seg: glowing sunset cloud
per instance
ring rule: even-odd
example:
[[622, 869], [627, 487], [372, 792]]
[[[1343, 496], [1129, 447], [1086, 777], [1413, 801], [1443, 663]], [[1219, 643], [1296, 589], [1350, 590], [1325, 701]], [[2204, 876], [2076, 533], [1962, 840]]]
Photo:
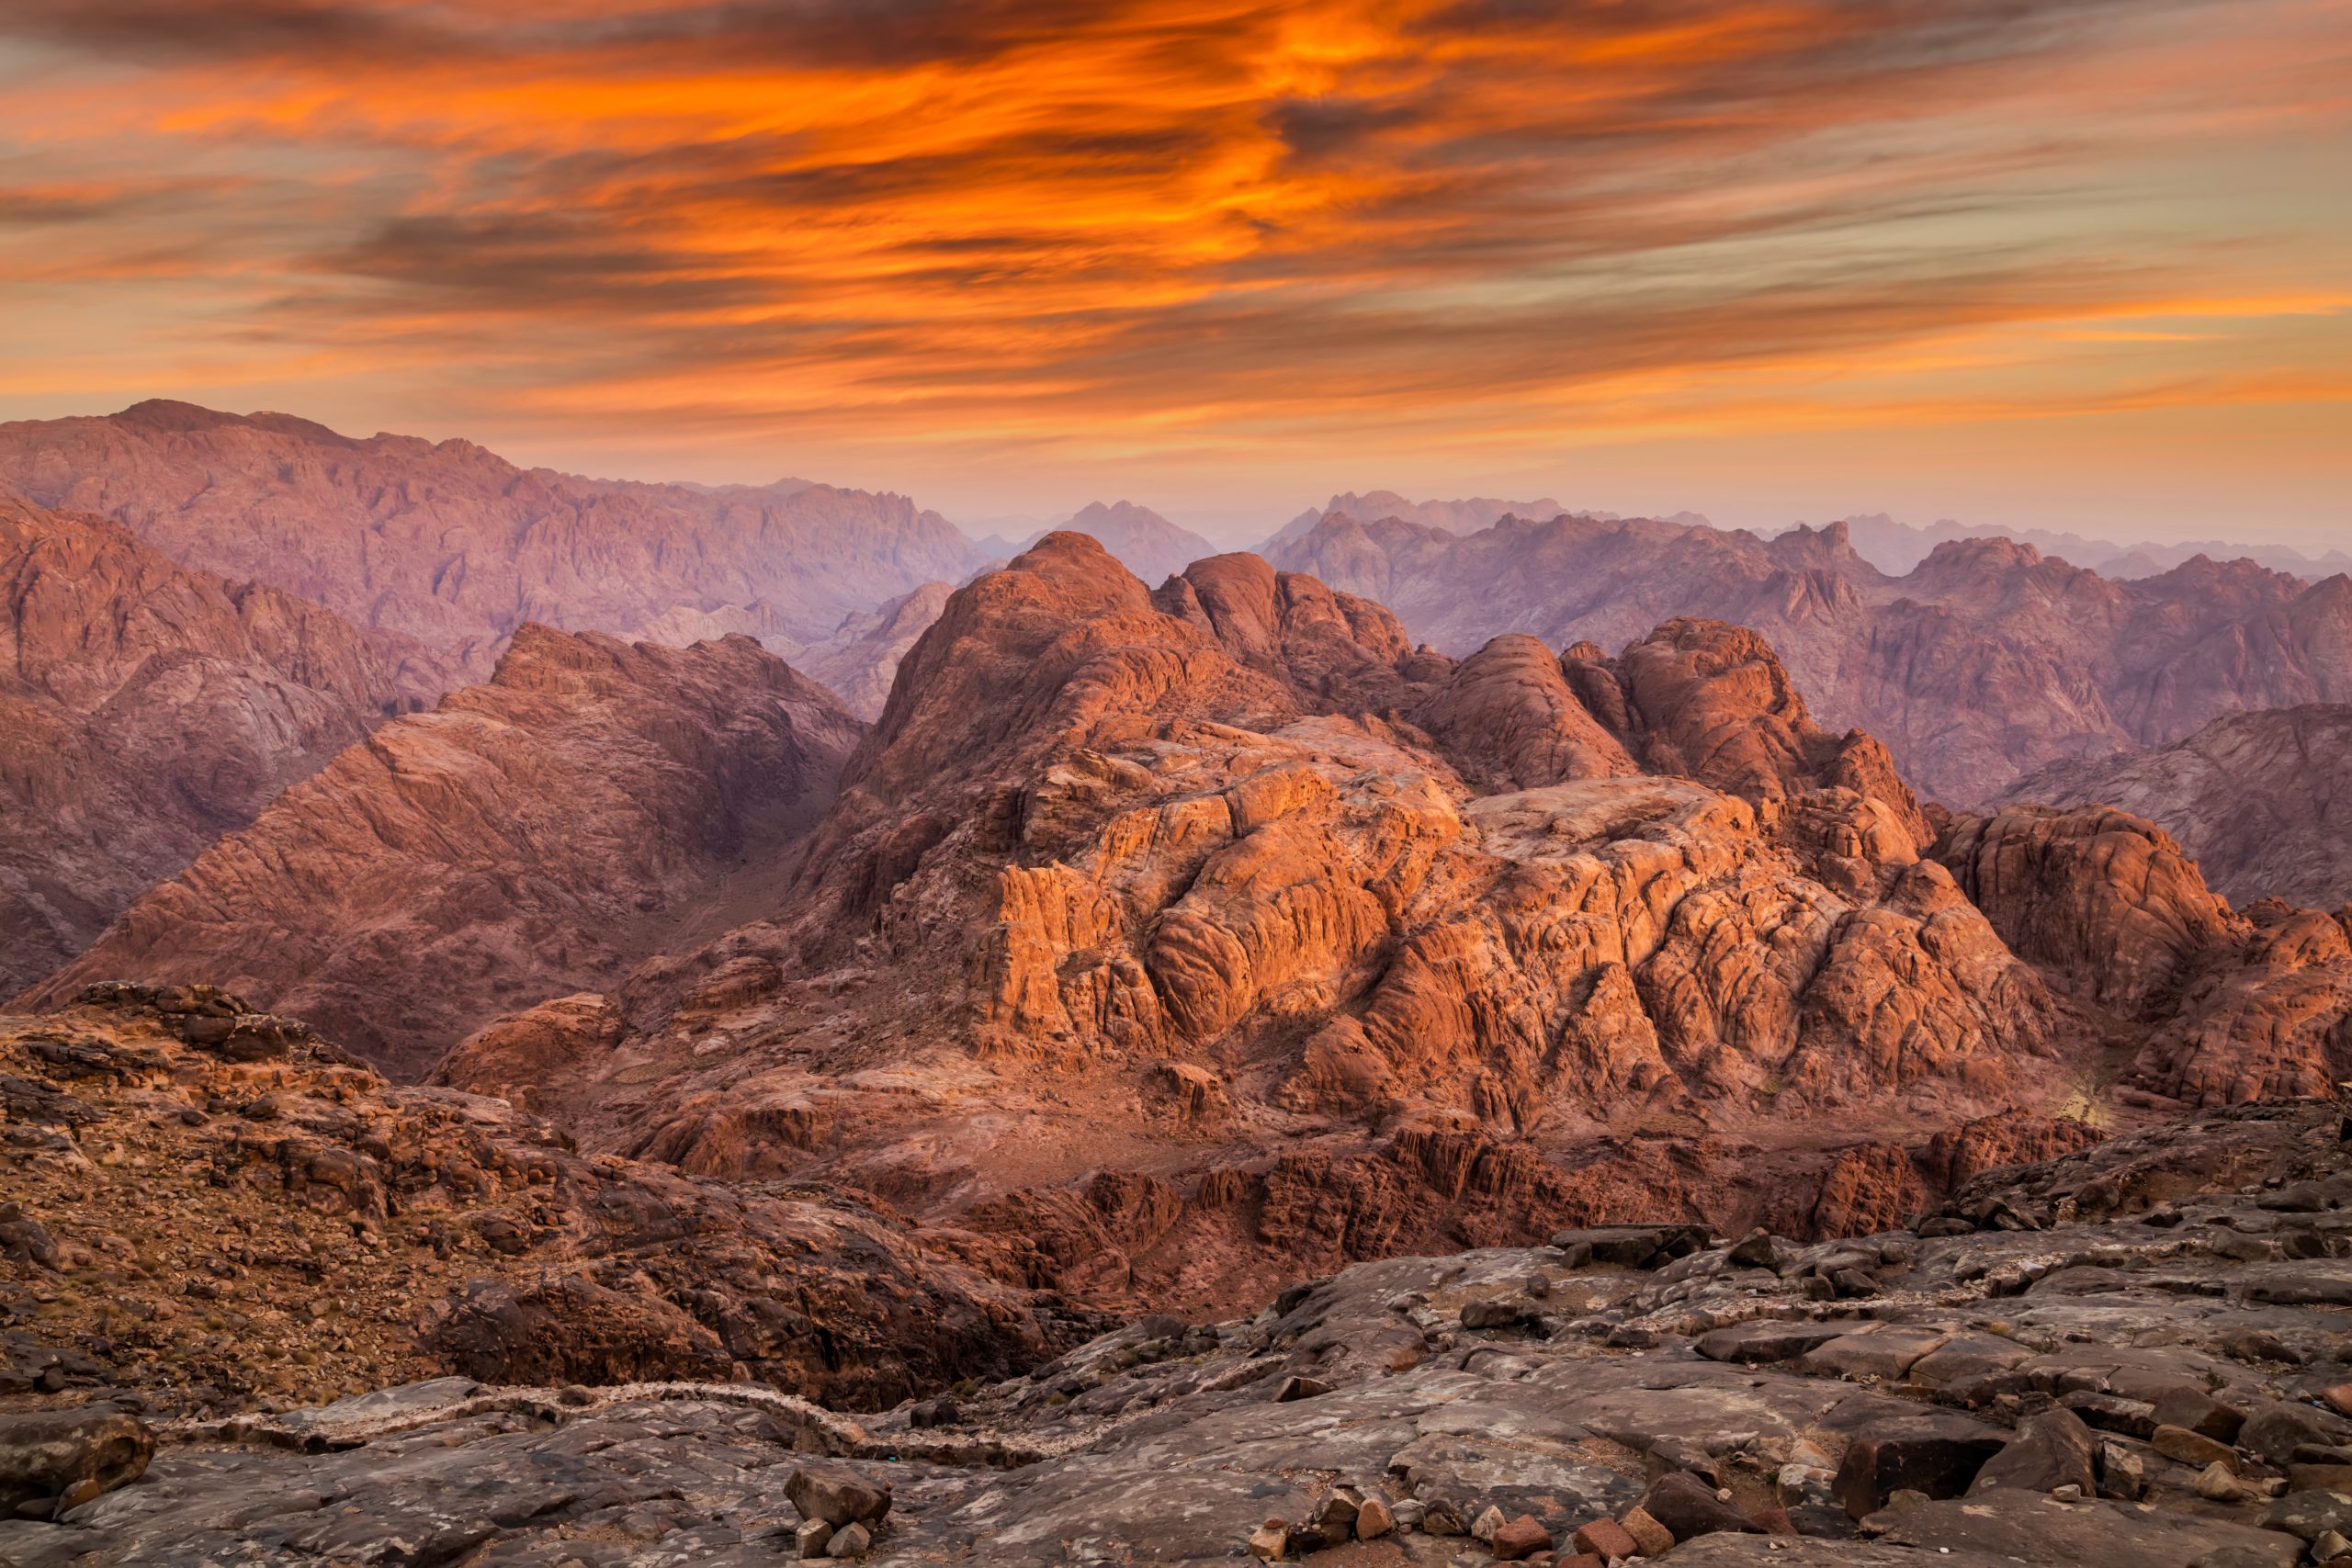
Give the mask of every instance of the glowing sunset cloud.
[[522, 0], [492, 6], [345, 0], [0, 2], [1, 413], [99, 412], [153, 394], [490, 441], [525, 461], [722, 479], [800, 472], [987, 510], [1082, 501], [1101, 480], [1209, 521], [1270, 520], [1342, 485], [1549, 489], [1579, 505], [1706, 509], [1736, 522], [1891, 504], [2009, 521], [2316, 538], [2344, 525], [2352, 443], [2352, 5], [2343, 0]]

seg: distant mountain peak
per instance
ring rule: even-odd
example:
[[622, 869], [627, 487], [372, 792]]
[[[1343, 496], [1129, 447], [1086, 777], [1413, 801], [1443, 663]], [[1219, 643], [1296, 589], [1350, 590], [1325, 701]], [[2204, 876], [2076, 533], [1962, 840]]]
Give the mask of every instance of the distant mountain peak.
[[1201, 535], [1175, 524], [1151, 509], [1124, 499], [1113, 502], [1092, 502], [1061, 524], [1035, 533], [1020, 548], [1026, 550], [1055, 532], [1073, 532], [1091, 536], [1137, 576], [1152, 584], [1177, 573], [1194, 561], [1220, 553], [1220, 547]]

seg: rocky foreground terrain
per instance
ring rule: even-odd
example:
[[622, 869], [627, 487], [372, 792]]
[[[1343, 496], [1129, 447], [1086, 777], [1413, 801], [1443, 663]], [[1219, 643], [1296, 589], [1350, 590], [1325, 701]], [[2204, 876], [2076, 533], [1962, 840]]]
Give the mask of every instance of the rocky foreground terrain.
[[[1860, 1568], [2133, 1562], [2173, 1568], [2289, 1568], [2352, 1555], [2352, 1122], [2329, 1100], [2219, 1110], [2042, 1164], [1988, 1172], [1902, 1226], [1804, 1245], [1760, 1231], [1727, 1240], [1677, 1224], [1570, 1230], [1544, 1246], [1384, 1260], [1296, 1282], [1255, 1314], [1211, 1324], [1150, 1315], [1051, 1358], [1034, 1318], [976, 1324], [986, 1286], [891, 1245], [877, 1217], [816, 1205], [831, 1247], [794, 1259], [761, 1250], [812, 1207], [751, 1196], [685, 1212], [735, 1222], [679, 1245], [595, 1247], [597, 1221], [653, 1219], [649, 1181], [675, 1205], [693, 1184], [492, 1131], [452, 1100], [392, 1090], [346, 1068], [352, 1101], [280, 1106], [274, 1123], [215, 1132], [221, 1184], [152, 1194], [162, 1228], [103, 1247], [95, 1208], [65, 1240], [18, 1206], [5, 1224], [19, 1368], [0, 1422], [0, 1557], [20, 1568], [109, 1563], [763, 1564], [804, 1555], [909, 1563], [1284, 1561], [1355, 1564], [1837, 1564]], [[304, 1393], [364, 1382], [366, 1357], [385, 1386], [333, 1401], [196, 1415], [136, 1370], [206, 1311], [249, 1361], [266, 1361], [288, 1267], [262, 1252], [382, 1252], [429, 1295], [454, 1275], [658, 1274], [682, 1316], [726, 1286], [681, 1287], [679, 1270], [775, 1271], [768, 1288], [844, 1292], [854, 1323], [905, 1332], [910, 1317], [854, 1293], [857, 1272], [967, 1314], [976, 1371], [1030, 1326], [1021, 1375], [944, 1384], [944, 1356], [864, 1387], [920, 1395], [855, 1416], [800, 1397], [828, 1392], [815, 1360], [767, 1359], [729, 1382], [616, 1359], [591, 1369], [540, 1358], [401, 1383], [425, 1358], [380, 1349], [387, 1329], [325, 1317], [309, 1342], [345, 1338]], [[106, 1121], [54, 1117], [45, 1148], [10, 1101], [11, 1171], [94, 1156], [276, 1071], [324, 1076], [307, 1044], [259, 1065], [163, 1040], [191, 1030], [177, 998], [110, 998], [44, 1025], [163, 1055], [172, 1089], [105, 1086]], [[379, 1162], [383, 1189], [290, 1189], [275, 1126], [386, 1111], [431, 1124], [441, 1114], [549, 1171], [475, 1165], [514, 1218], [526, 1200], [572, 1206], [534, 1236], [494, 1242], [448, 1163]], [[192, 1224], [234, 1228], [276, 1211], [319, 1235], [223, 1238], [215, 1271], [152, 1268]], [[180, 1312], [122, 1314], [112, 1365], [91, 1355], [89, 1295], [107, 1278], [137, 1277]], [[442, 1223], [458, 1268], [401, 1234]], [[526, 1339], [567, 1348], [581, 1336], [556, 1316]], [[477, 1282], [451, 1294], [459, 1318], [478, 1296], [522, 1285]], [[524, 1267], [529, 1247], [555, 1249], [554, 1269]]]
[[1765, 637], [1830, 725], [1862, 728], [1884, 742], [1905, 777], [1928, 795], [1960, 807], [1989, 802], [2037, 766], [2178, 741], [2222, 713], [2352, 699], [2352, 577], [2311, 581], [2248, 561], [2195, 558], [2159, 574], [2120, 581], [2001, 536], [1947, 539], [1904, 576], [1883, 574], [1853, 549], [1847, 525], [1795, 529], [1768, 539], [1693, 523], [1584, 516], [1514, 517], [1464, 533], [1406, 519], [1337, 514], [1269, 549], [1272, 563], [1389, 605], [1414, 637], [1458, 656], [1502, 632], [1530, 632], [1556, 647], [1585, 639], [1615, 650], [1670, 616], [1703, 615], [1747, 626]]
[[2102, 802], [2155, 820], [2182, 843], [2216, 890], [2241, 903], [2271, 897], [2329, 909], [2352, 902], [2352, 705], [2313, 703], [2296, 707], [2225, 715], [2174, 745], [2045, 767], [2013, 785], [2009, 798], [2065, 806]]
[[847, 1408], [878, 1408], [915, 1392], [1025, 1367], [1100, 1323], [972, 1271], [881, 1206], [815, 1190], [711, 1184], [662, 1166], [579, 1154], [566, 1134], [497, 1100], [394, 1086], [305, 1027], [210, 987], [102, 987], [46, 1016], [0, 1015], [0, 1400], [86, 1397], [102, 1386], [154, 1417], [261, 1412], [447, 1373], [513, 1382], [753, 1378]]

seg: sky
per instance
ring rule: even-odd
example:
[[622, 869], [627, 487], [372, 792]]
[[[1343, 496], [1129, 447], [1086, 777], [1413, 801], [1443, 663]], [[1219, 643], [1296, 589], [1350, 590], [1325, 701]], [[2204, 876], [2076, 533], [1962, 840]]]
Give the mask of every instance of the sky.
[[1559, 497], [1566, 505], [1770, 526], [1863, 512], [2140, 538], [2352, 543], [2352, 0], [505, 0], [497, 6], [423, 0], [0, 0], [0, 419], [109, 412], [148, 396], [300, 413], [349, 431], [469, 436], [520, 461], [599, 475], [754, 481], [789, 475], [909, 493], [955, 517], [1057, 516], [1095, 498], [1132, 498], [1220, 538], [1245, 540], [1338, 490]]

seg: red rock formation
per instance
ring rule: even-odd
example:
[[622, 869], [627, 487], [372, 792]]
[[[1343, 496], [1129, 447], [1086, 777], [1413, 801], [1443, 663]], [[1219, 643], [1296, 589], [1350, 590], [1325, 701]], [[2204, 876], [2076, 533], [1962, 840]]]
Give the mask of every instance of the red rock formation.
[[1965, 818], [1953, 821], [1936, 852], [2013, 947], [2075, 997], [2142, 1028], [2132, 1075], [2145, 1088], [2195, 1104], [2226, 1104], [2269, 1097], [2325, 1094], [2352, 1069], [2352, 955], [2340, 919], [2269, 899], [2239, 915], [2206, 888], [2194, 863], [2155, 825], [2113, 809], [2011, 807], [1988, 818]]
[[390, 713], [438, 687], [433, 663], [389, 638], [358, 633], [329, 612], [270, 589], [187, 572], [102, 520], [41, 511], [0, 498], [0, 995], [13, 993], [78, 953], [147, 886], [183, 868], [211, 838], [247, 823], [278, 790], [316, 770]]
[[[1858, 1109], [1949, 1119], [2041, 1097], [2071, 1018], [1933, 863], [1917, 809], [1868, 738], [1821, 731], [1760, 641], [1723, 626], [1670, 626], [1625, 661], [1577, 664], [1514, 639], [1459, 666], [1412, 646], [1385, 610], [1246, 556], [1212, 558], [1151, 592], [1087, 538], [1063, 534], [957, 592], [909, 656], [796, 885], [767, 916], [698, 952], [644, 965], [616, 998], [632, 1025], [618, 1048], [593, 1043], [608, 1014], [585, 1000], [478, 1034], [443, 1070], [462, 1087], [575, 1074], [531, 1101], [583, 1118], [589, 1136], [707, 1173], [842, 1179], [975, 1232], [969, 1253], [1010, 1278], [1200, 1303], [1231, 1300], [1300, 1259], [1527, 1235], [1555, 1224], [1679, 1207], [1745, 1215], [1782, 1180], [1820, 1180], [1806, 1144]], [[1738, 1162], [1706, 1152], [1751, 1126], [1798, 1155]], [[1668, 1140], [1648, 1148], [1604, 1146], [1634, 1127]], [[1643, 754], [1715, 779], [1638, 772]]]
[[2151, 819], [2170, 833], [2196, 861], [2209, 886], [2241, 905], [2269, 896], [2331, 910], [2352, 901], [2352, 794], [2341, 783], [2352, 771], [2352, 705], [2312, 704], [2290, 708], [2225, 715], [2175, 745], [2043, 767], [2014, 784], [2007, 799], [2067, 807], [2105, 804]]
[[2329, 1095], [2352, 1071], [2352, 953], [2340, 919], [2278, 904], [2256, 905], [2239, 940], [2215, 944], [2190, 973], [2177, 1005], [2134, 1063], [2139, 1078], [2160, 1091], [2196, 1105], [2231, 1104], [2268, 1098]]
[[[742, 637], [676, 650], [526, 626], [516, 634], [490, 684], [451, 694], [435, 710], [392, 720], [141, 898], [95, 948], [29, 993], [35, 1005], [55, 1004], [95, 979], [190, 982], [206, 976], [327, 1028], [395, 1074], [418, 1074], [468, 1032], [501, 1010], [617, 980], [639, 957], [722, 924], [730, 902], [756, 897], [824, 806], [859, 727], [822, 692]], [[537, 1060], [507, 1081], [533, 1081]]]
[[470, 442], [387, 435], [356, 440], [286, 414], [233, 416], [175, 402], [150, 401], [111, 416], [0, 424], [0, 484], [44, 505], [96, 513], [121, 522], [145, 543], [188, 567], [256, 580], [334, 608], [356, 625], [399, 633], [460, 660], [477, 678], [487, 674], [504, 638], [526, 622], [685, 641], [737, 630], [794, 643], [826, 638], [848, 612], [870, 608], [933, 580], [958, 578], [979, 563], [969, 542], [943, 519], [904, 499], [797, 483], [713, 488], [602, 481], [516, 468]]
[[1530, 632], [1555, 645], [1586, 639], [1614, 649], [1674, 617], [1705, 616], [1748, 626], [1764, 637], [1833, 727], [1859, 726], [1883, 740], [1903, 773], [1932, 795], [1965, 805], [1989, 799], [2046, 762], [2177, 740], [2228, 711], [2352, 699], [2352, 579], [2311, 583], [2243, 561], [2222, 565], [2199, 557], [2159, 576], [2115, 581], [2000, 537], [1948, 540], [1903, 578], [1886, 578], [1851, 550], [1844, 524], [1764, 538], [1696, 525], [1566, 515], [1538, 523], [1512, 517], [1464, 535], [1418, 523], [1332, 517], [1272, 547], [1273, 562], [1390, 604], [1415, 636], [1462, 653], [1503, 632]]
[[1569, 687], [1557, 657], [1532, 637], [1513, 635], [1498, 637], [1453, 670], [1446, 684], [1413, 716], [1456, 761], [1465, 780], [1484, 789], [1505, 791], [1566, 783], [1577, 779], [1630, 775], [1640, 771], [1622, 745]]
[[2169, 1007], [2189, 966], [2231, 933], [2229, 907], [2206, 888], [2194, 864], [2162, 829], [2125, 813], [2097, 808], [2071, 812], [2016, 806], [1987, 818], [1965, 818], [1953, 825], [1937, 851], [1969, 896], [2017, 953], [2059, 974], [2085, 999], [2133, 1017], [2151, 1017]]

